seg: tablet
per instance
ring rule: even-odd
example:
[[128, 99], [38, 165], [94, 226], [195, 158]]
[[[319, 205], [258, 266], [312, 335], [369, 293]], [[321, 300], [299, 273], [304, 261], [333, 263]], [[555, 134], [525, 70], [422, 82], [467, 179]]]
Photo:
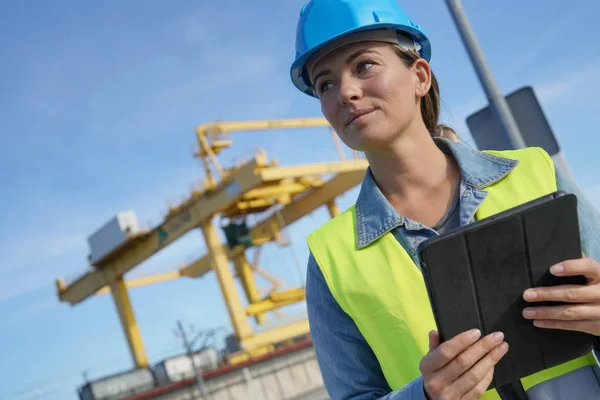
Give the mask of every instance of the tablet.
[[584, 333], [538, 328], [522, 316], [523, 307], [536, 304], [524, 301], [522, 295], [526, 288], [564, 284], [586, 284], [585, 276], [556, 277], [549, 273], [550, 266], [565, 260], [582, 257], [576, 196], [559, 191], [465, 226], [452, 230], [423, 242], [418, 249], [421, 266], [438, 330], [443, 342], [462, 332], [478, 327], [484, 335], [497, 331], [503, 331], [510, 350], [496, 366], [491, 388], [495, 388], [586, 354], [593, 349], [593, 336]]

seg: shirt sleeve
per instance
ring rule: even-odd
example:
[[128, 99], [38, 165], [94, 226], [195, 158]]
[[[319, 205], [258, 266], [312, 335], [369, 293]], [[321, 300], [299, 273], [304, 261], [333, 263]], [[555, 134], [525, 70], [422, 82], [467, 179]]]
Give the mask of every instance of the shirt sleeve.
[[556, 168], [556, 181], [558, 189], [573, 194], [577, 197], [578, 209], [578, 215], [582, 248], [585, 255], [600, 262], [600, 213], [583, 192], [567, 175], [558, 168]]
[[[326, 389], [332, 400], [358, 400], [369, 399], [392, 400], [426, 400], [424, 392], [422, 378], [418, 377], [397, 391], [392, 391], [387, 383], [375, 354], [358, 329], [351, 317], [343, 311], [331, 293], [315, 259], [311, 253], [307, 268], [306, 293], [307, 307], [310, 329], [317, 358]], [[401, 353], [396, 357], [402, 357]]]
[[[570, 179], [567, 175], [556, 167], [556, 181], [558, 190], [562, 190], [568, 193], [574, 194], [577, 198], [578, 216], [582, 249], [585, 256], [600, 262], [600, 236], [599, 232], [600, 222], [600, 214], [596, 208], [575, 182]], [[600, 358], [600, 337], [595, 335], [594, 346], [594, 351], [596, 358]]]

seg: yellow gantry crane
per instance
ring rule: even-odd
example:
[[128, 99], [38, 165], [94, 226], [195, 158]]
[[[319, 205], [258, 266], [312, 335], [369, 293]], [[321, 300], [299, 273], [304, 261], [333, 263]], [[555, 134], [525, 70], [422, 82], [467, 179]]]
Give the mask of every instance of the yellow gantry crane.
[[[59, 300], [75, 305], [96, 294], [111, 293], [136, 367], [148, 367], [148, 362], [141, 336], [128, 295], [128, 288], [160, 282], [181, 277], [200, 277], [212, 270], [216, 274], [234, 332], [243, 351], [228, 360], [234, 362], [270, 351], [274, 344], [308, 333], [308, 322], [304, 320], [254, 334], [247, 319], [252, 316], [259, 324], [265, 322], [265, 313], [304, 300], [304, 287], [272, 291], [266, 296], [261, 297], [254, 278], [254, 273], [261, 273], [256, 261], [251, 264], [244, 254], [248, 248], [283, 239], [282, 234], [286, 227], [325, 204], [332, 217], [340, 213], [334, 199], [362, 181], [368, 162], [355, 154], [352, 159], [346, 159], [335, 134], [331, 132], [341, 160], [337, 161], [293, 166], [278, 166], [275, 160], [269, 161], [265, 151], [261, 150], [248, 161], [223, 169], [216, 156], [223, 150], [233, 144], [229, 132], [277, 129], [330, 127], [324, 118], [311, 118], [208, 123], [196, 128], [199, 151], [194, 155], [203, 161], [205, 179], [203, 189], [192, 192], [186, 200], [174, 207], [170, 207], [163, 221], [151, 229], [136, 232], [99, 259], [93, 261], [91, 270], [68, 284], [61, 278], [56, 280]], [[122, 276], [190, 231], [197, 228], [202, 231], [208, 254], [176, 271], [126, 282]], [[213, 219], [218, 216], [229, 224], [222, 226], [228, 241], [224, 244], [220, 240]], [[246, 216], [270, 211], [270, 215], [250, 228], [246, 223]], [[240, 296], [235, 287], [235, 276], [240, 280], [249, 306], [244, 308]], [[229, 266], [232, 262], [235, 274]]]

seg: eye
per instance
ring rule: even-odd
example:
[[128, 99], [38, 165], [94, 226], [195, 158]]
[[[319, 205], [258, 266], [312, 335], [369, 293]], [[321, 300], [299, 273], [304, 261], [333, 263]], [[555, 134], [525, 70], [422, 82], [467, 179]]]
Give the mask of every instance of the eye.
[[358, 64], [357, 69], [358, 73], [361, 73], [371, 68], [374, 64], [372, 61], [363, 61]]
[[332, 86], [332, 83], [328, 81], [327, 81], [320, 84], [319, 83], [318, 90], [319, 94], [322, 94], [326, 92], [330, 87], [331, 84]]

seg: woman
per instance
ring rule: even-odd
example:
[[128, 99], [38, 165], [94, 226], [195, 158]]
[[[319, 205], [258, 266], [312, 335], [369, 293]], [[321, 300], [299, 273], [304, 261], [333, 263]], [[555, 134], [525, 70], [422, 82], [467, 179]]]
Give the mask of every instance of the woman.
[[[595, 228], [600, 222], [598, 214], [578, 189], [555, 168], [550, 157], [542, 149], [533, 148], [502, 152], [478, 152], [461, 143], [453, 130], [439, 124], [439, 87], [429, 65], [431, 46], [424, 32], [405, 15], [394, 0], [311, 0], [302, 10], [297, 29], [296, 59], [291, 68], [291, 78], [296, 88], [320, 100], [322, 112], [346, 146], [364, 153], [370, 164], [355, 205], [319, 228], [307, 238], [311, 252], [307, 274], [307, 304], [312, 336], [326, 387], [332, 399], [496, 399], [500, 398], [559, 399], [600, 399], [600, 387], [596, 362], [591, 354], [560, 368], [546, 370], [526, 378], [513, 387], [487, 391], [496, 364], [510, 348], [499, 331], [482, 337], [479, 331], [468, 331], [440, 344], [416, 256], [417, 245], [425, 239], [559, 189], [577, 194], [583, 246], [588, 258], [568, 260], [550, 269], [556, 275], [586, 275], [590, 283], [576, 291], [563, 287], [529, 289], [523, 297], [532, 304], [522, 314], [540, 328], [574, 330], [600, 335], [600, 266], [595, 260], [600, 249]], [[536, 302], [546, 300], [581, 303], [558, 307], [536, 307]]]

